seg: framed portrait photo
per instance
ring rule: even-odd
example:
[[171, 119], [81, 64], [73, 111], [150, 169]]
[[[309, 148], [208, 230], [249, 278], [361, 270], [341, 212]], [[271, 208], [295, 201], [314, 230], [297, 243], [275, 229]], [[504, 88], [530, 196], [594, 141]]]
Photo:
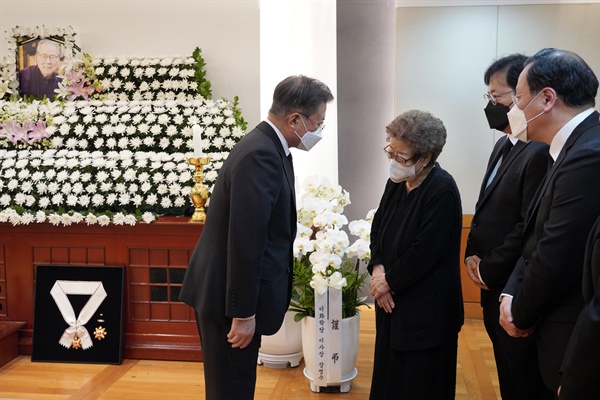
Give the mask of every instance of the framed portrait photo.
[[55, 90], [58, 89], [58, 85], [61, 80], [59, 76], [59, 68], [64, 58], [64, 37], [37, 38], [21, 37], [17, 39], [17, 56], [19, 83], [19, 91], [23, 97], [44, 98], [53, 99], [56, 95]]
[[73, 56], [73, 51], [80, 51], [79, 47], [75, 44], [74, 39], [75, 34], [71, 28], [55, 28], [37, 27], [33, 28], [15, 27], [13, 31], [13, 36], [9, 40], [8, 52], [14, 51], [16, 64], [16, 74], [15, 79], [18, 83], [19, 94], [23, 97], [39, 99], [46, 98], [51, 100], [55, 99], [58, 86], [61, 81], [60, 68], [65, 61]]
[[125, 268], [117, 266], [74, 266], [38, 265], [36, 269], [32, 361], [118, 364], [122, 363], [123, 342], [123, 297]]

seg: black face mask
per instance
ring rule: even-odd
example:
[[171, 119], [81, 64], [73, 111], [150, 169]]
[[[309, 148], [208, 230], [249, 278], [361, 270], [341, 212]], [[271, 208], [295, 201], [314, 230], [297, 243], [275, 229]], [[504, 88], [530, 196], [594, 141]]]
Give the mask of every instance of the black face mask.
[[497, 103], [495, 106], [490, 100], [484, 110], [489, 125], [491, 129], [502, 131], [509, 125], [509, 121], [507, 115], [510, 110], [510, 107]]

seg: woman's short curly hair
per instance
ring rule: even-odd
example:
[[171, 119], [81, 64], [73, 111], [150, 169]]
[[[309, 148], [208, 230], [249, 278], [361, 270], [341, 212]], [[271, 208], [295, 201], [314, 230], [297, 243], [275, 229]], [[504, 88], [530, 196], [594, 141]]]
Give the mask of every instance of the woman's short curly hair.
[[446, 141], [446, 129], [442, 121], [429, 112], [418, 110], [409, 110], [397, 116], [386, 128], [387, 136], [397, 139], [401, 139], [409, 144], [418, 157], [427, 153], [431, 153], [432, 157], [430, 165], [436, 161], [444, 146]]

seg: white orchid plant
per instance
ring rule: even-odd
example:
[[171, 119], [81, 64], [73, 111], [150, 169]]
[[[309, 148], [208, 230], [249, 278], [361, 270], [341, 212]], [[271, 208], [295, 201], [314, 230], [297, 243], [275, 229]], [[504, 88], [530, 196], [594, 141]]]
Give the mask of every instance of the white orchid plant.
[[[298, 219], [297, 235], [294, 244], [294, 278], [292, 299], [290, 310], [297, 312], [295, 320], [299, 321], [305, 316], [315, 316], [314, 293], [324, 294], [330, 287], [342, 291], [342, 317], [347, 318], [356, 315], [358, 307], [365, 304], [366, 297], [359, 297], [359, 292], [366, 282], [368, 273], [359, 271], [360, 261], [368, 262], [370, 258], [370, 227], [374, 211], [370, 211], [366, 219], [349, 222], [343, 214], [344, 207], [350, 203], [349, 193], [337, 185], [332, 185], [327, 178], [314, 176], [306, 179], [302, 186], [303, 193], [300, 199], [301, 207], [297, 211]], [[348, 234], [342, 228], [347, 224], [351, 234], [359, 237], [351, 244]]]

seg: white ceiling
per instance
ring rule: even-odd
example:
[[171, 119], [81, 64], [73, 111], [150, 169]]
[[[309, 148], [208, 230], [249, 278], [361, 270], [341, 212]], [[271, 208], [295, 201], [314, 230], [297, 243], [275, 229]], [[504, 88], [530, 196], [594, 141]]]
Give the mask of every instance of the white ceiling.
[[478, 6], [501, 5], [527, 5], [550, 4], [572, 4], [595, 3], [600, 3], [600, 0], [521, 0], [396, 0], [396, 7], [429, 7], [452, 6]]

